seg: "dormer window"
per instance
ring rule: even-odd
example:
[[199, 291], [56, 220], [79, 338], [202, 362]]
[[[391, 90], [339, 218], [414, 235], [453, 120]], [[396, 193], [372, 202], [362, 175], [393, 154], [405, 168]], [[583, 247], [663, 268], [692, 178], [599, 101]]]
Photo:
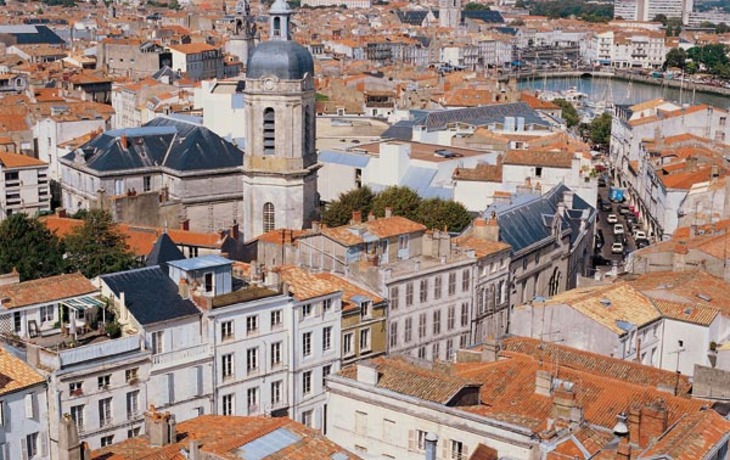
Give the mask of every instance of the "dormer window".
[[372, 302], [368, 300], [365, 300], [360, 303], [361, 318], [363, 319], [371, 317], [372, 311]]

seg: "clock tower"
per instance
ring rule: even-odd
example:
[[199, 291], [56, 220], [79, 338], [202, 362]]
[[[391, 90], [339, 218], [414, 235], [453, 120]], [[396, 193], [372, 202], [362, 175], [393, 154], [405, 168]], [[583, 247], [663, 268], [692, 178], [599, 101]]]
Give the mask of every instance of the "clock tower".
[[270, 10], [270, 39], [256, 46], [248, 59], [244, 90], [246, 134], [243, 180], [244, 220], [244, 239], [249, 240], [276, 228], [298, 229], [308, 228], [318, 212], [317, 173], [318, 167], [315, 146], [315, 98], [313, 58], [307, 49], [290, 39], [291, 11], [284, 0], [276, 0]]

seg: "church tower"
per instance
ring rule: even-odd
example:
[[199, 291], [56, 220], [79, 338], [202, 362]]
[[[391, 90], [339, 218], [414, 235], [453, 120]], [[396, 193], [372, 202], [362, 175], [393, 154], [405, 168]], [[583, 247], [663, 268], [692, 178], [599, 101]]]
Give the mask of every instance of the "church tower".
[[251, 13], [251, 8], [248, 0], [239, 0], [236, 5], [235, 10], [235, 27], [232, 35], [229, 39], [226, 45], [226, 51], [235, 56], [237, 56], [242, 63], [246, 64], [255, 46], [258, 36], [255, 18]]
[[439, 27], [457, 28], [461, 19], [461, 0], [439, 0]]
[[270, 38], [256, 47], [248, 60], [244, 91], [246, 134], [243, 180], [244, 220], [244, 239], [249, 240], [276, 228], [300, 229], [309, 227], [318, 212], [317, 171], [320, 166], [317, 162], [315, 147], [315, 110], [314, 65], [312, 56], [306, 48], [291, 40], [291, 11], [284, 0], [276, 0], [270, 10]]

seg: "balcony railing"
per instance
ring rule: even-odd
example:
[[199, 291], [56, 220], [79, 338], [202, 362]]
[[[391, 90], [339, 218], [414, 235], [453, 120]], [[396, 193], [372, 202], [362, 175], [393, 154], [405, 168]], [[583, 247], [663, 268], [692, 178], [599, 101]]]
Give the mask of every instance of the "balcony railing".
[[164, 366], [182, 364], [197, 360], [206, 356], [209, 354], [209, 347], [207, 343], [179, 350], [175, 350], [170, 352], [158, 354], [152, 356], [152, 362], [153, 366]]

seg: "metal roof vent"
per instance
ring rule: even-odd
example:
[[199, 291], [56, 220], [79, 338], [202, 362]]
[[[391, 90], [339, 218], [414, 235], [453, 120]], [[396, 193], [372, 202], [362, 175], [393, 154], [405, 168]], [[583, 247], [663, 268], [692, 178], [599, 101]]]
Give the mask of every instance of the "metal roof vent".
[[687, 316], [692, 315], [690, 314], [694, 311], [693, 310], [691, 307], [687, 307], [686, 309], [685, 307], [684, 314]]
[[702, 293], [700, 293], [696, 294], [696, 298], [697, 297], [707, 302], [708, 302], [712, 301], [712, 297], [706, 294]]
[[607, 298], [602, 298], [600, 301], [603, 306], [606, 307], [610, 307], [612, 304], [611, 300]]

